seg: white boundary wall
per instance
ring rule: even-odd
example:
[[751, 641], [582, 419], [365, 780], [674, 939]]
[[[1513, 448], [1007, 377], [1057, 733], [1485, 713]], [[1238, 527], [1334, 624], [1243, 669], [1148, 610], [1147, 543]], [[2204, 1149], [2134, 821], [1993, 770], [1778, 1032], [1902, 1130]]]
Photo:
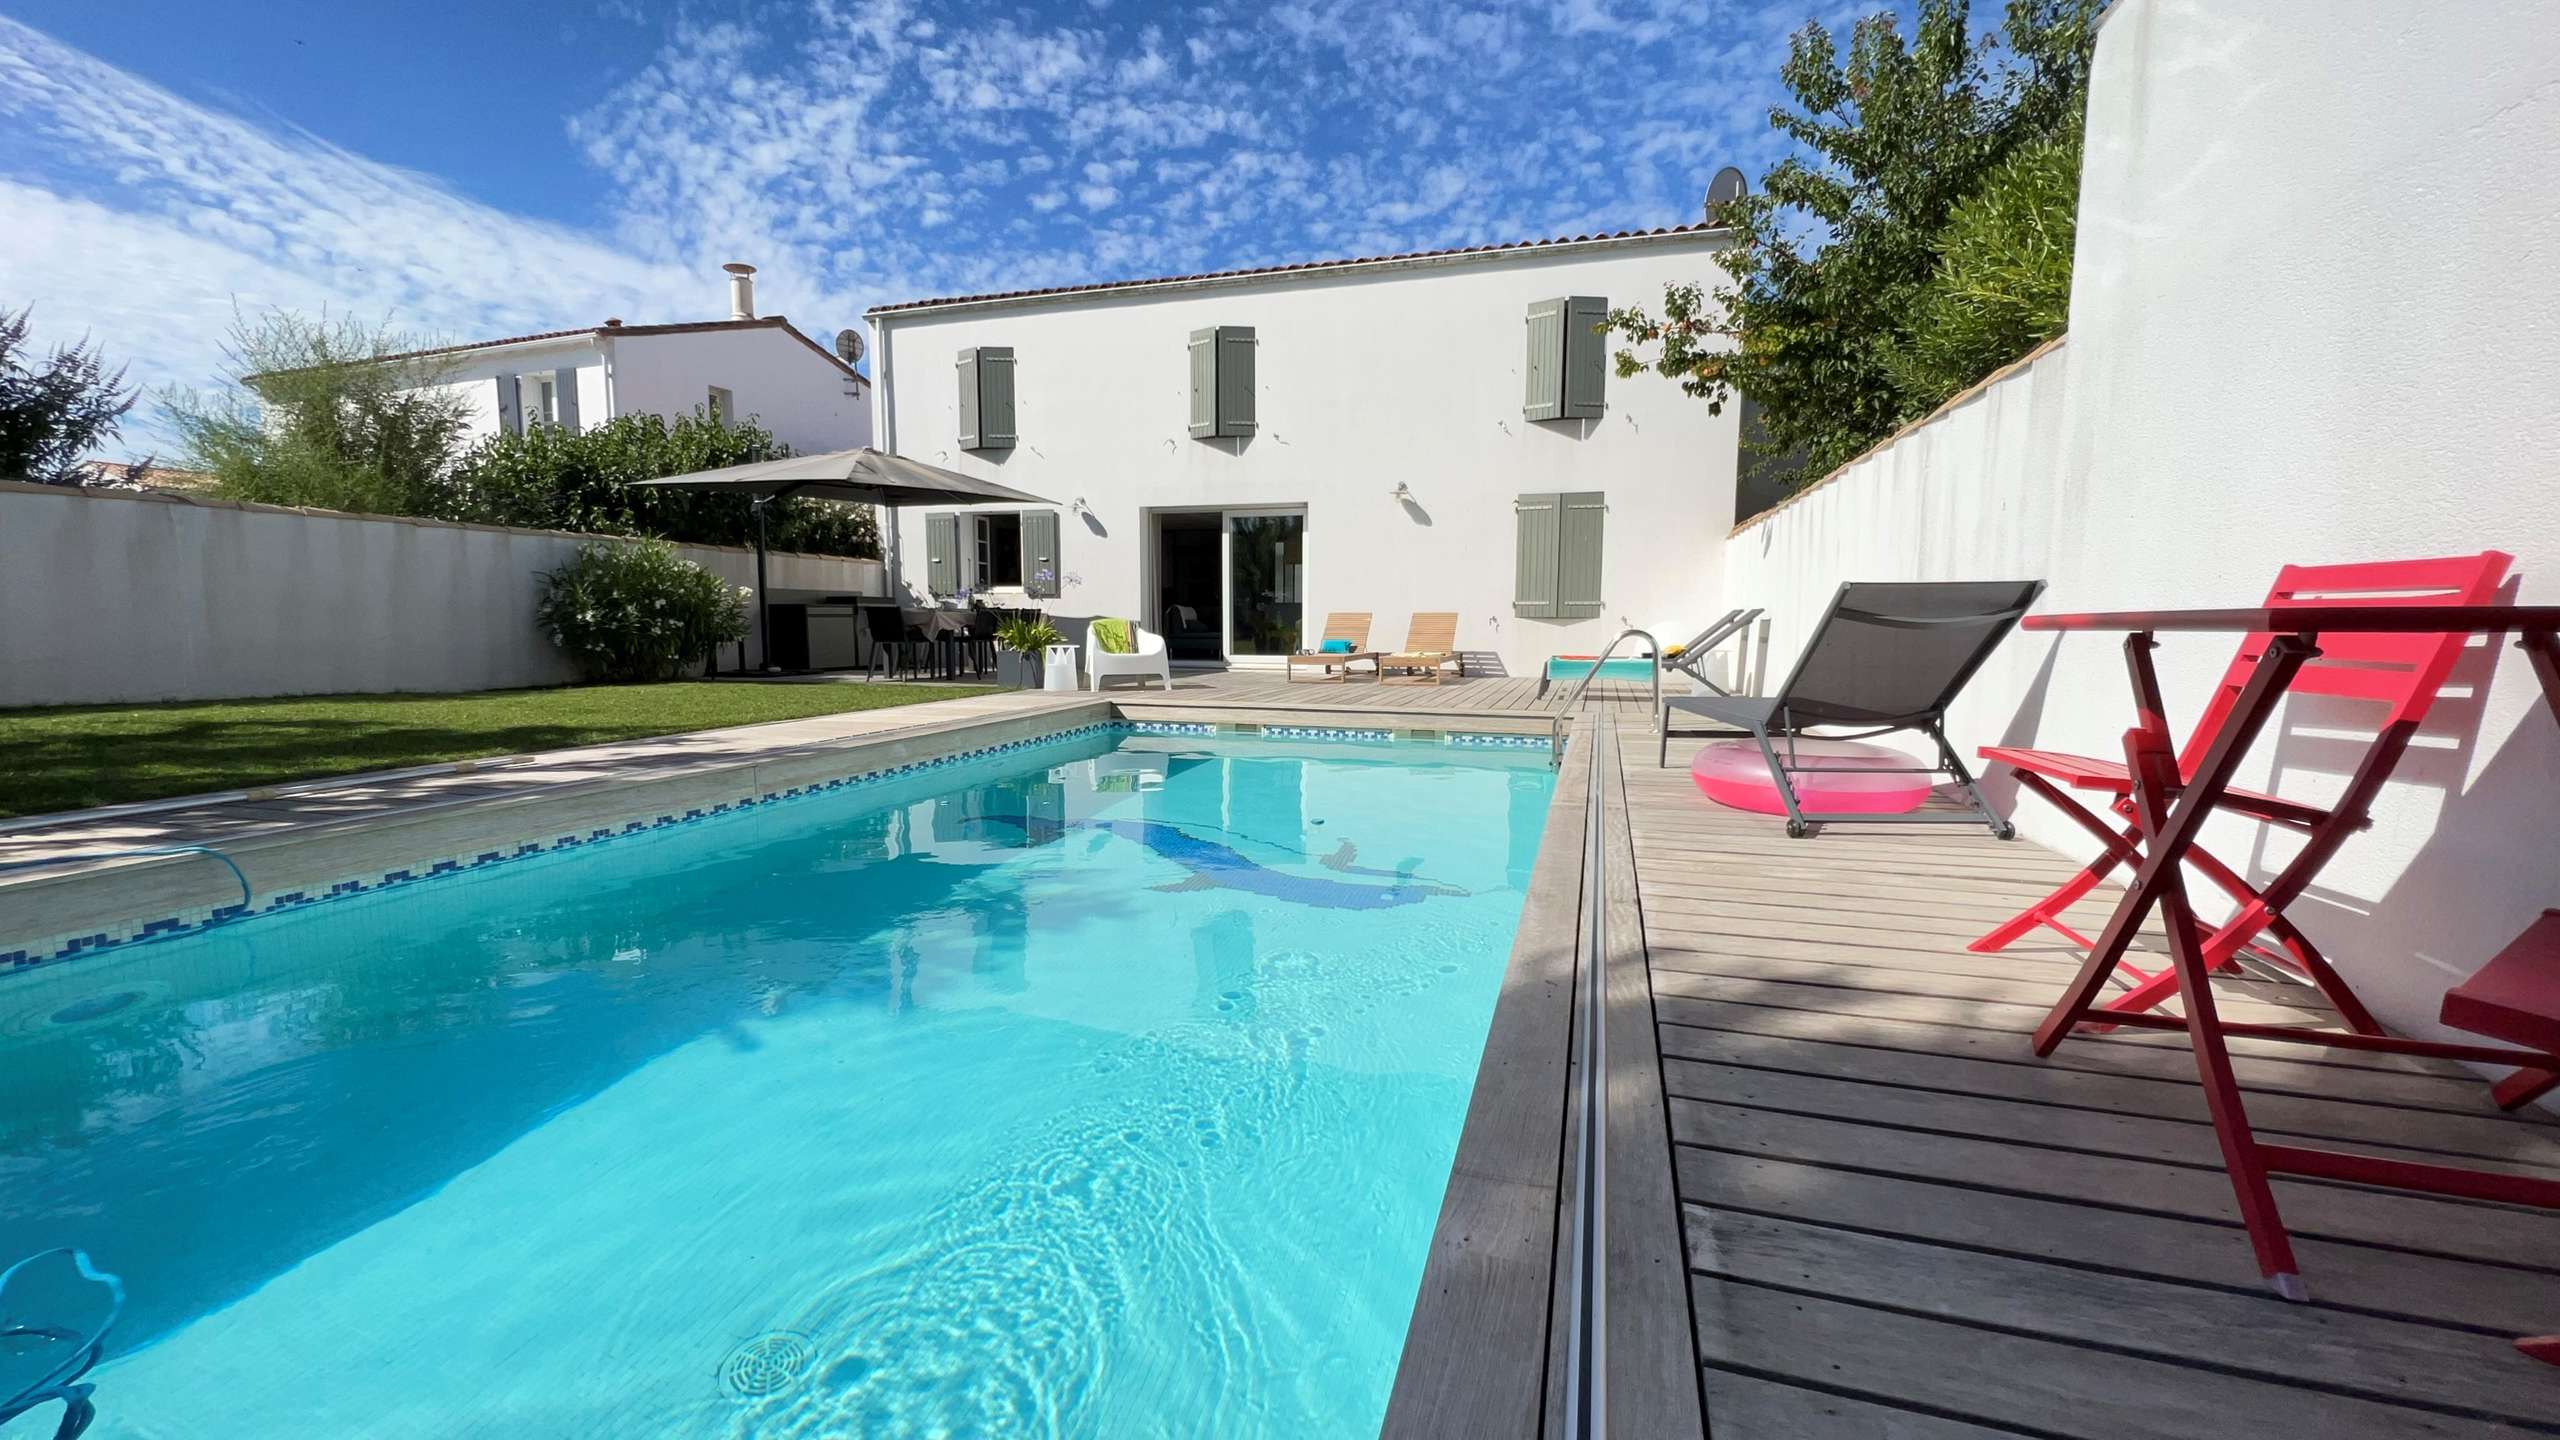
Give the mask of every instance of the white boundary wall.
[[[541, 573], [563, 564], [592, 536], [303, 510], [188, 497], [0, 483], [0, 707], [358, 692], [455, 692], [568, 683], [579, 676], [533, 621]], [[778, 554], [769, 558], [773, 590], [881, 594], [882, 570], [876, 561]], [[680, 552], [738, 584], [753, 583], [753, 554], [733, 547], [683, 546]]]
[[[1842, 579], [2045, 577], [2047, 611], [2255, 603], [2280, 565], [2506, 550], [2523, 601], [2560, 604], [2560, 188], [2560, 32], [2543, 0], [2412, 6], [2394, 0], [2204, 7], [2172, 0], [2122, 0], [2100, 33], [2070, 338], [1734, 536], [1725, 565], [1726, 601], [1769, 606], [1776, 620], [1773, 688]], [[2374, 830], [2352, 840], [2296, 912], [2390, 1024], [2430, 1032], [2440, 995], [2560, 899], [2560, 738], [2524, 658], [2508, 645], [2472, 653], [2378, 807]], [[2131, 716], [2121, 651], [2113, 637], [2018, 635], [1978, 678], [1953, 717], [1963, 746], [2006, 741], [2116, 757]], [[2372, 707], [2303, 700], [2278, 719], [2241, 782], [2310, 800], [2336, 794]], [[2169, 636], [2156, 657], [2181, 739], [2237, 639]], [[2208, 832], [2207, 843], [2264, 878], [2292, 851], [2262, 828], [2233, 822]], [[2015, 812], [2028, 837], [2078, 856], [2091, 847], [2044, 802], [2026, 796]]]

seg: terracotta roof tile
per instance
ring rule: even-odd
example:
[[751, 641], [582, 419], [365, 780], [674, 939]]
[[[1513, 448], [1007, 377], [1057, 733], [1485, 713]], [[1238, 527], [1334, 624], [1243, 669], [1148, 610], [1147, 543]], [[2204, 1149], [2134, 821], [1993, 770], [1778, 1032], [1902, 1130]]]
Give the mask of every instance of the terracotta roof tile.
[[1702, 222], [1679, 226], [1549, 238], [1362, 257], [1338, 258], [1278, 265], [988, 293], [929, 298], [871, 307], [866, 314], [877, 315], [955, 304], [1110, 291], [1147, 286], [1219, 279], [1318, 272], [1373, 264], [1536, 249], [1572, 244], [1701, 233], [1720, 228], [1710, 223]]

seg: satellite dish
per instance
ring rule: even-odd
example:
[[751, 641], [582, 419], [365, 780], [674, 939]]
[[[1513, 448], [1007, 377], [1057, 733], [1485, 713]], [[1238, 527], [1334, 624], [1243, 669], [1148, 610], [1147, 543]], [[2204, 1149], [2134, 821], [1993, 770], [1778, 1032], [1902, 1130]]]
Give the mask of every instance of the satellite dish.
[[848, 367], [857, 364], [865, 353], [865, 343], [859, 331], [851, 328], [840, 329], [835, 337], [834, 346], [835, 353]]
[[1748, 192], [1748, 180], [1738, 167], [1726, 166], [1719, 170], [1712, 179], [1705, 195], [1704, 209], [1707, 216], [1712, 220], [1721, 208], [1745, 196]]

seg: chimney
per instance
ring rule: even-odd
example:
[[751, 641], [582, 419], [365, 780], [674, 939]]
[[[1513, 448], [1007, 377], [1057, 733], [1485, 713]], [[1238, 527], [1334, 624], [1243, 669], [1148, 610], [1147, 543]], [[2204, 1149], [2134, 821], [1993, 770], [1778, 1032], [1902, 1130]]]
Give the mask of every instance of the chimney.
[[747, 320], [756, 318], [754, 304], [754, 266], [731, 261], [722, 267], [730, 276], [731, 320]]

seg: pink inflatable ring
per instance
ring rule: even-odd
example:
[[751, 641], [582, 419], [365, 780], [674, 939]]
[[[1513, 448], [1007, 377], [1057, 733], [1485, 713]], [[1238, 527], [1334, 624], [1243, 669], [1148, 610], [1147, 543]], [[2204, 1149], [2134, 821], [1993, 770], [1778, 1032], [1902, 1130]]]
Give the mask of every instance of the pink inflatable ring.
[[[1791, 776], [1800, 809], [1809, 814], [1901, 814], [1920, 808], [1933, 791], [1927, 773], [1915, 773], [1921, 762], [1890, 748], [1850, 741], [1798, 740], [1795, 744], [1795, 762], [1826, 767], [1817, 773], [1795, 772]], [[1701, 749], [1691, 768], [1692, 779], [1709, 798], [1725, 806], [1750, 812], [1783, 816], [1788, 812], [1759, 743], [1748, 739], [1712, 742]], [[1788, 753], [1785, 740], [1772, 741], [1783, 759]]]

